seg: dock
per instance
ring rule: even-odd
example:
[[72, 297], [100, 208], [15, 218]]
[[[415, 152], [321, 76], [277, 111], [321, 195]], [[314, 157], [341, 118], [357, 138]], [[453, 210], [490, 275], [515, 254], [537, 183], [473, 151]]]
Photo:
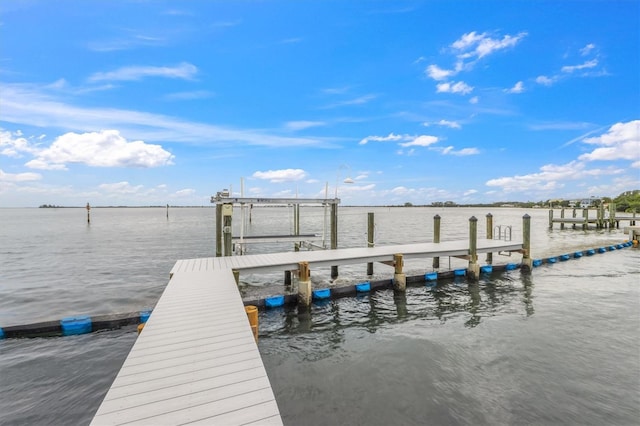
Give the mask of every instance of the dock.
[[278, 425], [282, 423], [277, 404], [246, 314], [237, 284], [239, 273], [260, 273], [276, 271], [296, 271], [302, 281], [311, 267], [318, 267], [373, 262], [380, 262], [401, 269], [402, 258], [463, 257], [475, 262], [478, 253], [523, 251], [523, 242], [485, 239], [473, 242], [473, 252], [467, 240], [436, 243], [422, 243], [315, 251], [304, 251], [178, 260], [170, 272], [171, 279], [94, 417], [91, 425], [154, 424], [245, 424]]

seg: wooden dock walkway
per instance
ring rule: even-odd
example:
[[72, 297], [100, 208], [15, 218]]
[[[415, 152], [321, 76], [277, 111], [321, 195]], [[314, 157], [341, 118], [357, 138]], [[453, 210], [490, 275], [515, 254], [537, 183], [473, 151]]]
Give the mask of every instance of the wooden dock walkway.
[[[399, 252], [405, 259], [437, 257], [464, 257], [470, 255], [469, 240], [434, 243], [424, 243], [315, 251], [291, 252], [178, 260], [170, 273], [170, 281], [93, 419], [92, 425], [151, 424], [214, 424], [226, 425], [247, 424], [274, 425], [282, 423], [277, 404], [248, 321], [233, 271], [255, 273], [298, 270], [301, 261], [313, 267], [372, 262], [390, 263]], [[523, 242], [495, 240], [478, 240], [477, 253], [523, 250]]]

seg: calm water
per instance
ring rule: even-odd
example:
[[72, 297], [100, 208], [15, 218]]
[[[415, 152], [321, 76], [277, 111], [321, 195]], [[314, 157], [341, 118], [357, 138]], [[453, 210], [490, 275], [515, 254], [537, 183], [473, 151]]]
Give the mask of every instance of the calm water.
[[[309, 314], [299, 315], [295, 310], [281, 309], [260, 313], [260, 348], [285, 424], [436, 424], [560, 424], [637, 425], [640, 412], [640, 251], [631, 248], [537, 268], [528, 276], [516, 271], [484, 277], [475, 285], [459, 279], [440, 282], [435, 287], [410, 286], [404, 296], [387, 291], [315, 305]], [[87, 225], [84, 209], [0, 209], [0, 327], [56, 319], [70, 315], [130, 312], [152, 307], [160, 296], [176, 259], [215, 255], [213, 208], [170, 209], [168, 220], [165, 209], [92, 209], [92, 225]], [[60, 338], [0, 340], [0, 424], [88, 424], [136, 338], [135, 327], [120, 330]], [[548, 230], [547, 210], [392, 208], [340, 208], [340, 247], [365, 246], [368, 211], [375, 212], [377, 245], [432, 240], [434, 214], [442, 216], [442, 240], [467, 238], [469, 216], [479, 217], [479, 235], [485, 235], [485, 214], [492, 212], [495, 225], [511, 225], [515, 239], [521, 235], [523, 214], [532, 215], [533, 257], [546, 257], [623, 241], [626, 237], [618, 230]], [[289, 234], [291, 212], [285, 208], [254, 208], [248, 234]], [[242, 291], [246, 298], [283, 293], [282, 274], [242, 276]], [[366, 265], [341, 266], [339, 279], [331, 283], [328, 270], [313, 270], [312, 279], [316, 288], [365, 280]], [[322, 233], [323, 209], [303, 207], [301, 233]], [[431, 270], [431, 259], [407, 262], [405, 269], [409, 277]], [[250, 248], [250, 253], [291, 249], [289, 245], [270, 244]], [[393, 269], [376, 264], [374, 279], [390, 278]], [[443, 270], [465, 265], [461, 260], [441, 259]], [[494, 256], [494, 263], [518, 262], [521, 257]]]

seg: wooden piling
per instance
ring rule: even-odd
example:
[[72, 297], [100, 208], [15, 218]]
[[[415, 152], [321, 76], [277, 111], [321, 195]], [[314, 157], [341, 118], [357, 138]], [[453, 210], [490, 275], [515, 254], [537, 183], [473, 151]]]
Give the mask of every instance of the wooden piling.
[[406, 276], [403, 272], [403, 254], [394, 254], [394, 263], [395, 271], [394, 275], [393, 286], [394, 290], [399, 291], [406, 291]]
[[[565, 215], [565, 210], [563, 207], [561, 210], [561, 216], [560, 214], [561, 219], [564, 219]], [[560, 229], [564, 229], [565, 224], [563, 220], [560, 224]]]
[[[491, 241], [494, 237], [493, 236], [493, 217], [491, 213], [486, 214], [486, 238]], [[492, 253], [488, 252], [486, 256], [486, 263], [488, 264], [492, 264]]]
[[[368, 212], [367, 245], [368, 248], [374, 247], [374, 234], [375, 230], [374, 213], [372, 212]], [[374, 270], [373, 269], [373, 262], [369, 262], [367, 265], [367, 275], [373, 275]]]
[[222, 257], [222, 243], [223, 239], [222, 232], [222, 204], [216, 204], [216, 257]]
[[[437, 213], [434, 217], [434, 229], [433, 234], [434, 232], [433, 241], [435, 243], [440, 243], [440, 230], [441, 218]], [[440, 266], [439, 265], [439, 257], [434, 257], [433, 260], [433, 268], [437, 270]]]
[[299, 280], [298, 285], [298, 305], [304, 307], [310, 307], [312, 299], [312, 295], [310, 275], [309, 265], [307, 261], [298, 263], [298, 276]]
[[91, 208], [89, 203], [86, 204], [87, 216], [87, 223], [90, 223], [90, 210]]
[[523, 248], [522, 269], [525, 271], [529, 271], [532, 269], [533, 263], [531, 256], [531, 218], [527, 213], [523, 217]]
[[549, 212], [549, 229], [552, 229], [553, 227], [553, 209], [550, 209]]
[[480, 268], [478, 263], [477, 248], [477, 218], [473, 215], [469, 220], [469, 261], [468, 265], [467, 272], [468, 277], [472, 280], [478, 280], [480, 272]]
[[166, 207], [166, 218], [169, 219], [169, 204], [167, 204]]
[[224, 256], [232, 256], [232, 219], [233, 205], [229, 203], [230, 204], [222, 204], [222, 213], [223, 219], [222, 230], [224, 242]]
[[[337, 201], [331, 204], [331, 216], [330, 220], [331, 232], [331, 249], [337, 249], [338, 245], [338, 223], [337, 210], [338, 206]], [[338, 267], [338, 265], [331, 266], [331, 278], [334, 279], [338, 277]]]

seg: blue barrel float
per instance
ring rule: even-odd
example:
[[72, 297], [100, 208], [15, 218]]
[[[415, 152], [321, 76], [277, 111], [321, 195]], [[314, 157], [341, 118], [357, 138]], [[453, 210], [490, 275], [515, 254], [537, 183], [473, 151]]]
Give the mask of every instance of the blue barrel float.
[[569, 254], [563, 254], [560, 256], [560, 260], [562, 261], [566, 261], [569, 260], [570, 256]]
[[579, 251], [574, 253], [574, 258], [581, 258], [583, 255], [583, 253]]
[[505, 265], [505, 270], [509, 271], [511, 270], [515, 270], [517, 268], [517, 264], [513, 263], [509, 263]]
[[488, 274], [492, 273], [493, 270], [492, 265], [484, 265], [480, 267], [480, 272], [483, 273]]
[[425, 274], [425, 281], [436, 281], [437, 279], [438, 273], [436, 272], [430, 272]]
[[454, 276], [466, 276], [466, 269], [457, 269], [455, 270], [454, 271]]
[[266, 298], [265, 299], [265, 307], [269, 308], [280, 307], [284, 305], [285, 298], [283, 294], [278, 296], [274, 296]]
[[77, 316], [75, 317], [66, 317], [60, 320], [61, 329], [64, 336], [84, 334], [92, 332], [92, 322], [90, 316]]
[[547, 259], [547, 262], [552, 264], [557, 262], [557, 257], [551, 257]]
[[312, 295], [313, 300], [322, 300], [329, 299], [331, 294], [330, 289], [326, 288], [328, 289], [323, 289], [313, 290]]
[[600, 247], [597, 249], [598, 253], [605, 253], [606, 251], [607, 250], [603, 247]]
[[363, 282], [365, 283], [356, 284], [355, 288], [357, 293], [369, 292], [371, 289], [370, 282]]
[[593, 255], [595, 254], [595, 250], [594, 249], [591, 249], [587, 250], [586, 254], [589, 256]]
[[538, 267], [538, 266], [542, 265], [542, 259], [534, 259], [532, 262], [532, 266], [534, 267]]
[[151, 314], [152, 311], [150, 310], [145, 310], [140, 312], [140, 323], [146, 323]]
[[3, 339], [4, 339], [5, 335], [4, 336], [4, 332], [2, 328], [0, 328], [0, 340]]

